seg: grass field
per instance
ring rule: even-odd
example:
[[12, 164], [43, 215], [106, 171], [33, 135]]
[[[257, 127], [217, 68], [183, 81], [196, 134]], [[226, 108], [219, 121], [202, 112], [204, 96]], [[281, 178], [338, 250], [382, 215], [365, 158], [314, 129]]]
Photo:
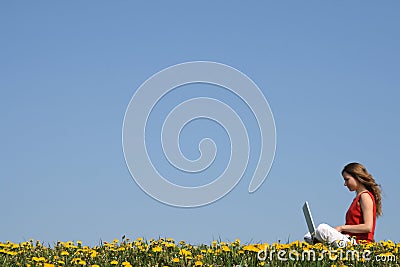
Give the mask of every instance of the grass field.
[[170, 238], [165, 238], [146, 240], [139, 238], [133, 241], [124, 238], [120, 241], [116, 239], [111, 242], [103, 242], [97, 246], [92, 247], [86, 246], [80, 241], [58, 242], [52, 245], [45, 245], [38, 241], [31, 240], [17, 244], [10, 242], [0, 242], [0, 267], [18, 266], [31, 267], [39, 266], [43, 267], [70, 266], [112, 267], [117, 266], [127, 267], [132, 266], [160, 267], [167, 266], [228, 266], [232, 267], [247, 266], [326, 266], [330, 267], [341, 266], [400, 266], [399, 253], [400, 243], [395, 243], [389, 240], [366, 244], [360, 244], [353, 246], [349, 244], [341, 249], [321, 244], [312, 245], [298, 241], [284, 244], [276, 243], [241, 244], [240, 239], [232, 242], [213, 241], [209, 244], [192, 245], [182, 241], [177, 242]]

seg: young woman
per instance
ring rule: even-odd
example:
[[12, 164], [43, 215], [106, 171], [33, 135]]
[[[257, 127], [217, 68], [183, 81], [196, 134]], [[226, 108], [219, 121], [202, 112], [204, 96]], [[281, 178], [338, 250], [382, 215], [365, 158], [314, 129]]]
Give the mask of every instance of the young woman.
[[[321, 242], [333, 243], [337, 245], [341, 242], [348, 242], [355, 243], [361, 240], [364, 240], [370, 242], [374, 241], [374, 235], [376, 222], [376, 218], [382, 215], [381, 190], [379, 185], [375, 182], [375, 180], [362, 164], [358, 163], [350, 163], [343, 168], [342, 173], [344, 184], [350, 191], [354, 191], [356, 195], [346, 214], [346, 224], [334, 227], [332, 227], [326, 224], [320, 224], [317, 228], [314, 237]], [[311, 236], [309, 233], [304, 237], [307, 242], [311, 241]]]

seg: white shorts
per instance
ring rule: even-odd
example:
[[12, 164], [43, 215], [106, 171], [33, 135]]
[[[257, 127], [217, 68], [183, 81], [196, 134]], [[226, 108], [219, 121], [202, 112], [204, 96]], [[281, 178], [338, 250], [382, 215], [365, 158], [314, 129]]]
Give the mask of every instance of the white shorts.
[[[351, 236], [347, 235], [341, 233], [334, 228], [327, 224], [323, 224], [325, 223], [319, 225], [315, 231], [315, 235], [314, 237], [321, 242], [325, 242], [329, 244], [332, 244], [337, 247], [343, 247], [349, 243], [353, 244], [357, 244], [355, 239], [350, 237]], [[312, 240], [311, 234], [309, 232], [303, 237], [307, 241]]]

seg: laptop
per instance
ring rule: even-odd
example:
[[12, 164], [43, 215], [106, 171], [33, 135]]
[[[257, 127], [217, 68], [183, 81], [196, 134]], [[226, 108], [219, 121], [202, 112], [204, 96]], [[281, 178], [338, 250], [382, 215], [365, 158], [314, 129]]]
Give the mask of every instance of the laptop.
[[308, 202], [306, 201], [303, 206], [303, 211], [308, 228], [309, 231], [312, 237], [314, 237], [315, 233], [315, 226], [310, 210]]

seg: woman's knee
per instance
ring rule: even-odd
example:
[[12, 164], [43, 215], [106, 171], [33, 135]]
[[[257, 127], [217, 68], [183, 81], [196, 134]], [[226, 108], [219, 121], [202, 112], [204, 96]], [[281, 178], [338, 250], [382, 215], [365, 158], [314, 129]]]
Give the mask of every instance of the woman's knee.
[[322, 224], [319, 224], [316, 230], [318, 231], [318, 230], [322, 231], [330, 228], [332, 227], [330, 226], [329, 225], [325, 223], [320, 223]]
[[318, 226], [316, 230], [316, 235], [322, 237], [320, 238], [325, 239], [328, 233], [331, 228], [332, 227], [327, 224], [323, 223], [319, 225]]

